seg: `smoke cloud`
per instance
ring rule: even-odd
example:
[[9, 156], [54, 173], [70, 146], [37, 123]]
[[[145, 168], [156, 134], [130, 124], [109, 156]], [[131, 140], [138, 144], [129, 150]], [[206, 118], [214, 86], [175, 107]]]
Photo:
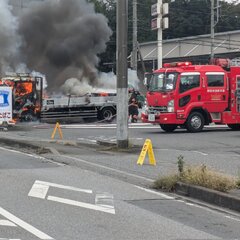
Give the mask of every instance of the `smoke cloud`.
[[8, 0], [1, 0], [0, 3], [0, 18], [1, 16], [0, 23], [0, 72], [1, 76], [4, 72], [11, 71], [16, 67], [18, 63], [18, 59], [17, 59], [19, 51], [19, 48], [21, 44], [21, 38], [17, 31], [18, 31], [18, 23], [17, 18], [13, 16], [11, 11], [12, 9], [10, 5]]
[[[79, 79], [73, 78], [68, 79], [61, 87], [61, 91], [66, 95], [74, 95], [81, 96], [86, 94], [87, 93], [97, 93], [101, 92], [110, 93], [116, 93], [117, 76], [112, 72], [106, 73], [100, 72], [98, 75], [98, 87], [94, 87], [90, 85], [89, 85], [88, 81], [84, 77], [81, 82]], [[135, 90], [139, 90], [139, 85], [140, 81], [135, 70], [128, 69], [128, 83], [130, 88], [134, 88]]]
[[98, 86], [97, 73], [98, 55], [106, 50], [106, 43], [109, 39], [112, 33], [108, 25], [107, 19], [101, 14], [96, 14], [94, 10], [94, 5], [89, 3], [85, 0], [55, 0], [33, 1], [29, 2], [26, 8], [22, 9], [21, 15], [17, 17], [13, 16], [8, 0], [0, 0], [0, 14], [1, 18], [0, 25], [0, 63], [2, 72], [6, 70], [6, 66], [16, 69], [24, 66], [31, 71], [41, 72], [46, 76], [48, 84], [48, 90], [56, 92], [65, 81], [70, 78], [76, 78], [80, 81], [85, 81], [93, 87]]
[[20, 19], [19, 34], [24, 37], [24, 44], [21, 49], [23, 54], [26, 58], [25, 62], [29, 68], [45, 73], [48, 80], [49, 88], [54, 89], [58, 86], [64, 83], [66, 79], [74, 77], [80, 79], [87, 78], [90, 85], [97, 86], [97, 75], [96, 67], [98, 63], [98, 59], [97, 54], [105, 51], [106, 43], [109, 39], [112, 32], [108, 26], [107, 20], [103, 15], [95, 13], [93, 5], [86, 2], [86, 0], [46, 0], [42, 2], [33, 2], [29, 4]]

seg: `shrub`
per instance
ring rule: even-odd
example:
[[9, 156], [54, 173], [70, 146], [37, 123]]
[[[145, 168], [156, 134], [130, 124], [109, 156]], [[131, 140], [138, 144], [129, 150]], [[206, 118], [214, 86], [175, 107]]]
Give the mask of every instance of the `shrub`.
[[185, 167], [183, 159], [183, 156], [180, 155], [178, 158], [178, 174], [170, 174], [172, 175], [162, 177], [156, 180], [153, 185], [153, 188], [165, 190], [170, 191], [174, 191], [177, 181], [181, 181], [188, 184], [196, 185], [204, 187], [223, 192], [227, 192], [231, 190], [236, 188], [240, 188], [240, 176], [238, 180], [230, 176], [209, 169], [204, 165], [192, 167], [192, 166]]
[[153, 185], [153, 188], [158, 189], [164, 190], [167, 191], [174, 191], [177, 181], [179, 180], [179, 176], [177, 174], [173, 174], [171, 175], [162, 177], [156, 180]]
[[187, 167], [183, 172], [179, 180], [185, 183], [186, 183], [200, 186], [223, 192], [226, 192], [237, 187], [237, 183], [235, 179], [232, 177], [209, 169], [204, 165], [200, 166], [194, 167]]

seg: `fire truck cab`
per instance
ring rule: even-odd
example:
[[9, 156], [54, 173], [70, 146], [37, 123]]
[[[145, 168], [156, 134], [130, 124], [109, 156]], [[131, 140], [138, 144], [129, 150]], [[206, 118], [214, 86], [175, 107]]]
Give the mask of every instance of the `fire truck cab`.
[[181, 62], [179, 63], [170, 63], [164, 64], [164, 68], [154, 71], [151, 79], [147, 87], [148, 91], [146, 95], [147, 103], [146, 109], [141, 116], [143, 122], [155, 124], [159, 124], [162, 129], [167, 132], [172, 132], [178, 127], [185, 128], [190, 132], [199, 132], [203, 129], [204, 125], [209, 125], [210, 123], [221, 124], [227, 124], [231, 129], [240, 130], [240, 66], [233, 66], [227, 71], [220, 66], [214, 65], [193, 65], [189, 62]]

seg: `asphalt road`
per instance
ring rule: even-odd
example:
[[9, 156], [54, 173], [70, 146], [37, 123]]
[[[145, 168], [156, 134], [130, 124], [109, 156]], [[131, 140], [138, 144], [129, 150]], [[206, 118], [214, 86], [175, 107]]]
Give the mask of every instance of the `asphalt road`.
[[[140, 124], [129, 124], [129, 139], [130, 143], [138, 143], [141, 147], [146, 139], [151, 139], [154, 151], [159, 168], [156, 170], [161, 174], [167, 174], [172, 171], [176, 171], [176, 163], [180, 155], [182, 155], [186, 164], [195, 165], [199, 165], [203, 164], [218, 171], [235, 176], [239, 176], [240, 172], [240, 131], [231, 131], [229, 128], [225, 127], [214, 126], [206, 127], [203, 132], [197, 133], [189, 133], [184, 129], [180, 129], [170, 134], [162, 131], [159, 126]], [[89, 124], [61, 125], [63, 133], [64, 140], [70, 140], [87, 143], [99, 141], [97, 140], [112, 142], [116, 141], [116, 124], [105, 124], [99, 123], [97, 124]], [[43, 124], [38, 125], [34, 125], [21, 128], [19, 131], [11, 131], [11, 133], [21, 137], [30, 138], [32, 137], [49, 140], [54, 127], [53, 125]], [[132, 156], [132, 161], [137, 161], [136, 156]], [[153, 177], [157, 176], [156, 172], [153, 171]], [[54, 137], [58, 140], [58, 134]], [[113, 163], [107, 163], [111, 165]]]
[[[140, 186], [119, 180], [114, 177], [103, 175], [100, 170], [91, 171], [80, 167], [56, 163], [35, 154], [29, 154], [15, 150], [1, 147], [0, 170], [0, 239], [18, 239], [25, 240], [46, 239], [65, 240], [74, 239], [78, 240], [85, 239], [114, 239], [118, 240], [127, 239], [131, 240], [176, 239], [237, 239], [240, 235], [239, 225], [240, 216], [234, 213], [220, 210], [181, 199], [171, 195], [155, 192]], [[100, 152], [89, 152], [89, 149], [81, 148], [81, 160], [92, 162], [94, 154], [97, 159]], [[69, 152], [60, 157], [66, 158]]]

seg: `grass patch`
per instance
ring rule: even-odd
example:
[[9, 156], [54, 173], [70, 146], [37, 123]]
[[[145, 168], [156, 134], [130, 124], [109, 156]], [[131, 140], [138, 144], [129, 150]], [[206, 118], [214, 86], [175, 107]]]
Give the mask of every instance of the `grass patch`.
[[158, 189], [169, 191], [174, 191], [177, 182], [180, 181], [187, 184], [197, 185], [211, 189], [223, 192], [227, 192], [233, 189], [240, 188], [240, 177], [237, 179], [231, 176], [226, 175], [207, 168], [205, 165], [199, 166], [186, 166], [183, 160], [183, 156], [178, 156], [178, 173], [167, 176], [162, 177], [156, 180], [153, 185], [153, 188]]

